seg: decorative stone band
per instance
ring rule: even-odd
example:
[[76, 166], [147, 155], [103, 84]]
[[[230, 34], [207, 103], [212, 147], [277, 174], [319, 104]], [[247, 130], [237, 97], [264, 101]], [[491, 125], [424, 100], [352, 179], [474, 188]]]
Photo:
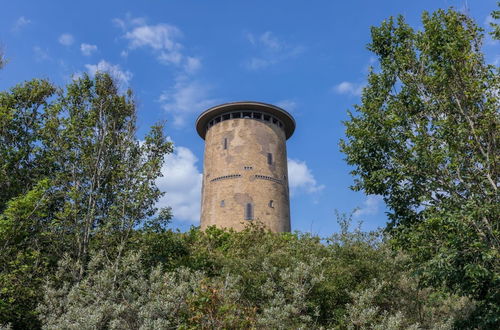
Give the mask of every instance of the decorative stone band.
[[254, 177], [257, 179], [267, 180], [270, 181], [283, 185], [283, 181], [279, 179], [267, 176], [261, 175], [255, 175]]
[[231, 174], [233, 175], [229, 175], [217, 177], [210, 180], [211, 182], [223, 180], [228, 179], [233, 179], [241, 177], [241, 174]]

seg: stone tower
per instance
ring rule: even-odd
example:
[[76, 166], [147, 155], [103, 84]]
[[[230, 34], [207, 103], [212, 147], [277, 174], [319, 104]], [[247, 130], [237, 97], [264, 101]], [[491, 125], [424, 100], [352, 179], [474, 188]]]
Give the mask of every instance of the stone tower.
[[242, 229], [250, 222], [260, 222], [273, 232], [290, 232], [290, 215], [286, 144], [286, 140], [293, 134], [295, 127], [294, 118], [286, 111], [276, 106], [257, 102], [235, 102], [219, 105], [208, 109], [199, 116], [196, 123], [197, 132], [205, 141], [205, 145], [201, 213], [201, 226], [202, 230], [212, 225], [222, 228]]

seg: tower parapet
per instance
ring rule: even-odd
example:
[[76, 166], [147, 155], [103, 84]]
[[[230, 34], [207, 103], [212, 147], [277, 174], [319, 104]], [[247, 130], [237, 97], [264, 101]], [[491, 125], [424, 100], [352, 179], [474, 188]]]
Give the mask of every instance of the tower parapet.
[[203, 112], [196, 121], [197, 132], [205, 141], [205, 145], [201, 213], [201, 228], [205, 229], [212, 225], [223, 228], [243, 229], [249, 222], [258, 221], [274, 232], [290, 232], [290, 213], [286, 145], [286, 141], [295, 131], [295, 121], [289, 113], [276, 106], [258, 102], [235, 102], [215, 106]]

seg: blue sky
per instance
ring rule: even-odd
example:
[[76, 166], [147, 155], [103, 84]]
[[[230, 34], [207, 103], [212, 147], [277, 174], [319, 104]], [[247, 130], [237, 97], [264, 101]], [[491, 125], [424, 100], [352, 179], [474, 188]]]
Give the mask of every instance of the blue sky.
[[[138, 107], [139, 138], [158, 120], [167, 120], [166, 132], [176, 144], [176, 153], [167, 157], [164, 169], [165, 177], [157, 182], [167, 193], [160, 205], [172, 205], [175, 217], [172, 226], [184, 230], [198, 223], [203, 150], [203, 142], [195, 132], [194, 121], [201, 111], [218, 103], [246, 100], [266, 102], [281, 106], [293, 114], [297, 123], [296, 132], [288, 142], [289, 174], [292, 191], [291, 205], [292, 229], [327, 236], [338, 229], [333, 211], [349, 212], [359, 206], [355, 218], [363, 221], [365, 230], [385, 225], [385, 206], [379, 197], [351, 191], [348, 186], [354, 183], [337, 145], [344, 132], [341, 121], [346, 119], [346, 111], [359, 101], [359, 93], [366, 80], [368, 67], [377, 63], [366, 47], [370, 36], [370, 28], [392, 15], [403, 14], [414, 27], [420, 27], [419, 19], [422, 11], [453, 7], [467, 11], [482, 26], [486, 28], [489, 14], [496, 6], [496, 0], [457, 1], [447, 0], [405, 1], [400, 0], [302, 1], [151, 1], [3, 1], [0, 14], [0, 42], [10, 63], [0, 73], [0, 89], [4, 90], [17, 83], [33, 78], [47, 78], [59, 85], [69, 82], [74, 75], [99, 70], [111, 72], [124, 88], [131, 87], [134, 91]], [[500, 64], [500, 45], [488, 38], [484, 46], [487, 61]]]

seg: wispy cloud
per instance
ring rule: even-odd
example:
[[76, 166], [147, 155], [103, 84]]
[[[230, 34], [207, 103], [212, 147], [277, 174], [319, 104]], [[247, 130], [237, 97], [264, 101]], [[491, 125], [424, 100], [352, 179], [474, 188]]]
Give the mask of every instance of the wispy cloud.
[[162, 104], [162, 108], [167, 112], [173, 114], [174, 120], [174, 126], [181, 127], [186, 124], [186, 119], [191, 115], [201, 113], [201, 111], [217, 103], [218, 101], [209, 97], [210, 86], [197, 81], [186, 79], [178, 79], [175, 85], [171, 88], [163, 92], [163, 93], [160, 97], [160, 101]]
[[32, 23], [31, 20], [23, 16], [22, 16], [18, 18], [14, 24], [13, 29], [14, 31], [18, 31], [22, 29], [24, 27]]
[[60, 35], [58, 39], [59, 43], [65, 46], [70, 46], [74, 43], [74, 39], [73, 35], [72, 35], [68, 33], [64, 33]]
[[344, 81], [334, 86], [333, 89], [336, 93], [341, 94], [356, 96], [358, 96], [362, 93], [364, 86], [363, 84], [359, 84], [346, 81]]
[[89, 44], [85, 43], [82, 43], [80, 47], [80, 49], [83, 55], [85, 56], [89, 56], [96, 52], [98, 48], [96, 45]]
[[374, 215], [378, 213], [380, 209], [383, 204], [383, 200], [382, 196], [378, 195], [368, 195], [360, 208], [355, 211], [353, 215], [357, 217], [365, 215]]
[[215, 104], [216, 100], [210, 97], [210, 86], [201, 82], [196, 76], [202, 65], [201, 58], [187, 53], [185, 47], [180, 41], [184, 33], [177, 27], [168, 23], [150, 24], [143, 18], [135, 18], [129, 15], [123, 19], [114, 19], [113, 23], [123, 31], [122, 37], [128, 41], [127, 48], [121, 52], [121, 57], [128, 57], [134, 50], [141, 49], [149, 50], [156, 58], [159, 63], [171, 67], [174, 71], [175, 83], [162, 92], [159, 99], [163, 109], [173, 117], [173, 124], [177, 127], [183, 127], [191, 116], [199, 113], [206, 108]]
[[289, 185], [291, 190], [291, 194], [293, 195], [300, 191], [307, 193], [314, 193], [323, 190], [326, 186], [318, 184], [311, 171], [308, 167], [305, 161], [302, 161], [294, 159], [288, 159], [288, 165]]
[[256, 51], [257, 54], [246, 60], [244, 65], [251, 70], [259, 70], [297, 56], [304, 51], [304, 47], [290, 44], [280, 39], [270, 31], [267, 31], [259, 35], [256, 35], [252, 33], [247, 33], [246, 38]]
[[47, 49], [42, 49], [42, 48], [38, 46], [34, 46], [33, 49], [35, 60], [38, 62], [46, 61], [51, 59], [50, 57]]
[[167, 193], [159, 200], [157, 207], [172, 207], [174, 218], [193, 223], [198, 223], [200, 216], [201, 184], [202, 180], [202, 173], [199, 172], [196, 166], [198, 160], [191, 150], [185, 147], [180, 146], [175, 148], [175, 152], [165, 156], [165, 163], [162, 169], [163, 177], [158, 178], [156, 182], [160, 190]]
[[172, 65], [178, 68], [184, 69], [184, 73], [188, 74], [192, 74], [201, 68], [201, 60], [197, 57], [186, 55], [184, 51], [184, 47], [180, 41], [183, 35], [179, 28], [171, 24], [161, 23], [154, 25], [147, 25], [145, 18], [134, 18], [129, 16], [125, 19], [113, 19], [114, 24], [124, 31], [123, 37], [128, 41], [128, 49], [121, 54], [127, 56], [130, 51], [142, 48], [150, 49], [156, 57], [159, 62], [166, 65]]
[[86, 64], [85, 66], [91, 76], [96, 75], [96, 72], [104, 72], [109, 74], [113, 77], [120, 88], [124, 88], [128, 87], [129, 81], [132, 79], [133, 75], [130, 71], [126, 70], [122, 70], [119, 65], [114, 65], [104, 60], [102, 60], [96, 64]]

